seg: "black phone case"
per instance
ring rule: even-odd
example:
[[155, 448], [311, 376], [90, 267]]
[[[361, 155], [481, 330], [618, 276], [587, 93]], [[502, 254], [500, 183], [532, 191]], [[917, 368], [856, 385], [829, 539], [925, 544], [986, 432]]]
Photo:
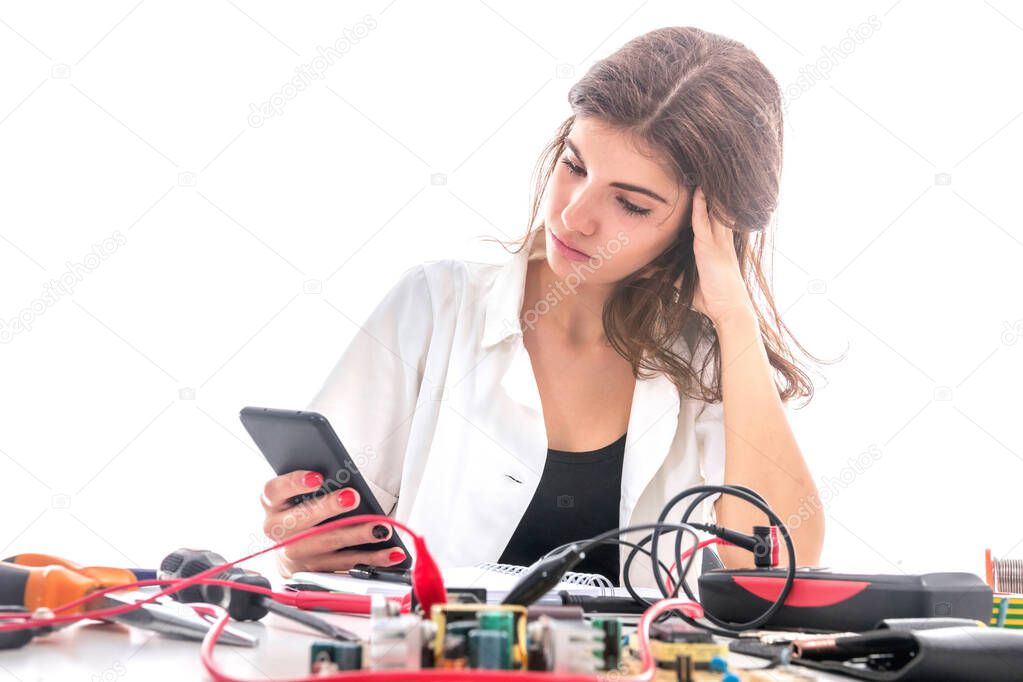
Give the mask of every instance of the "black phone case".
[[[244, 407], [239, 415], [243, 425], [277, 475], [281, 475], [299, 470], [315, 471], [324, 476], [324, 483], [319, 491], [291, 498], [296, 504], [309, 498], [334, 492], [347, 487], [354, 488], [360, 495], [360, 506], [354, 510], [334, 516], [318, 525], [340, 518], [360, 514], [386, 515], [326, 417], [316, 412], [254, 407]], [[411, 568], [411, 556], [396, 530], [387, 540], [349, 547], [344, 549], [373, 551], [394, 547], [403, 550], [407, 558], [395, 567]]]

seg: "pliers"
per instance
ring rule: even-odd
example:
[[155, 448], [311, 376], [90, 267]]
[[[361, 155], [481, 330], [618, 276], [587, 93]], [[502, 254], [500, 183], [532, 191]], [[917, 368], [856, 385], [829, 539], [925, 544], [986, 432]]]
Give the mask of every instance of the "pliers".
[[[100, 589], [137, 582], [136, 575], [129, 569], [102, 567], [83, 567], [54, 556], [38, 554], [22, 554], [0, 562], [0, 612], [21, 613], [29, 617], [39, 609], [55, 609]], [[182, 615], [180, 606], [172, 608], [156, 603], [146, 603], [139, 607], [104, 619], [179, 638], [202, 640], [212, 625], [197, 614]], [[80, 606], [67, 610], [66, 614], [87, 614], [92, 611], [134, 603], [134, 599], [110, 593], [88, 601]], [[55, 627], [36, 628], [0, 632], [0, 649], [22, 647], [35, 636], [50, 633]], [[258, 642], [256, 638], [239, 630], [226, 627], [220, 639], [223, 643], [254, 647]], [[10, 617], [0, 618], [0, 626], [13, 621]]]

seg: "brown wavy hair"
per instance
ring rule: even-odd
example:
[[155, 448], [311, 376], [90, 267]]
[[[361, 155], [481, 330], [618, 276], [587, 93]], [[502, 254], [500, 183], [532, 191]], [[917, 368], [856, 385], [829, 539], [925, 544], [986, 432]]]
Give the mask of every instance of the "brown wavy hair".
[[[777, 373], [781, 400], [813, 396], [813, 384], [784, 340], [786, 334], [803, 354], [821, 363], [795, 340], [779, 316], [763, 267], [766, 228], [777, 204], [782, 163], [783, 134], [782, 103], [777, 81], [751, 50], [734, 40], [692, 27], [666, 27], [636, 37], [592, 67], [567, 93], [572, 112], [544, 149], [534, 171], [535, 186], [527, 235], [509, 243], [493, 239], [515, 254], [523, 249], [534, 229], [548, 183], [565, 148], [565, 140], [577, 117], [597, 120], [631, 136], [641, 148], [651, 149], [682, 188], [702, 185], [710, 216], [732, 227], [740, 269], [756, 313], [769, 361]], [[650, 264], [618, 282], [601, 312], [605, 334], [616, 351], [631, 363], [635, 377], [664, 371], [682, 395], [714, 403], [722, 400], [720, 347], [712, 321], [690, 308], [697, 285], [690, 202], [676, 240]], [[692, 357], [685, 358], [675, 350], [678, 337], [686, 339]], [[701, 346], [708, 348], [698, 371], [692, 368]], [[703, 378], [709, 363], [713, 363], [713, 379], [708, 386]], [[676, 304], [674, 281], [683, 274]]]

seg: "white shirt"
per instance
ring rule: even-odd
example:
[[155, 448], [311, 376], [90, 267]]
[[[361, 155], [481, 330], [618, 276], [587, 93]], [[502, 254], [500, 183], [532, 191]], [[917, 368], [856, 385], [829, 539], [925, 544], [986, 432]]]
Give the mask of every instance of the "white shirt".
[[[533, 232], [525, 248], [502, 265], [450, 260], [430, 261], [408, 269], [377, 306], [339, 360], [308, 409], [322, 413], [330, 421], [385, 511], [422, 534], [441, 568], [498, 560], [529, 504], [543, 472], [548, 445], [540, 397], [520, 325], [528, 258], [545, 258], [542, 227]], [[667, 500], [690, 485], [724, 483], [725, 446], [722, 404], [681, 398], [674, 384], [661, 372], [652, 378], [636, 380], [626, 438], [619, 509], [620, 526], [654, 522]], [[634, 585], [654, 585], [647, 557], [638, 556], [630, 572]], [[670, 567], [675, 534], [662, 535], [659, 553]], [[713, 521], [713, 496], [694, 513], [692, 521]], [[700, 563], [698, 557], [687, 581], [694, 585]], [[678, 522], [685, 507], [680, 504], [668, 520]], [[680, 337], [679, 348], [688, 355], [688, 345]], [[637, 541], [647, 533], [634, 533], [626, 539]], [[628, 550], [620, 553], [622, 568]]]

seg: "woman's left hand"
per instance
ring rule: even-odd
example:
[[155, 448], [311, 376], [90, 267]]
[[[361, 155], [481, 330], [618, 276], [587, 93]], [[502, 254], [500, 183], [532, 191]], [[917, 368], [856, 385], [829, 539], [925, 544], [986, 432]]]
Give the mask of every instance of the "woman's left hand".
[[[733, 232], [728, 226], [708, 215], [706, 200], [702, 187], [696, 187], [693, 197], [692, 224], [694, 235], [693, 249], [698, 273], [697, 288], [693, 298], [693, 308], [708, 317], [716, 326], [737, 315], [755, 315], [753, 305], [742, 277], [733, 241]], [[675, 283], [676, 288], [680, 286], [682, 279], [681, 274]]]

